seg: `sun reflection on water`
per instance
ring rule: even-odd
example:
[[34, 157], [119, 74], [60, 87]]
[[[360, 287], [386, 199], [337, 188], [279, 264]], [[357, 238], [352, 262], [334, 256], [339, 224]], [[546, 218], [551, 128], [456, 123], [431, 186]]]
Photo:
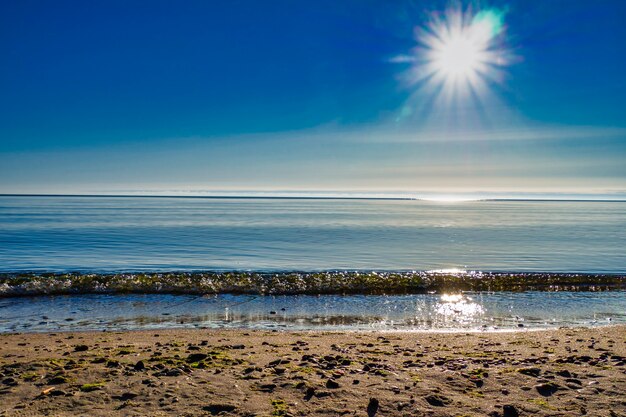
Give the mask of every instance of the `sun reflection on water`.
[[445, 268], [443, 269], [439, 269], [426, 271], [426, 272], [436, 274], [463, 274], [467, 272], [466, 270], [458, 268]]
[[442, 294], [436, 306], [435, 311], [439, 321], [445, 322], [449, 321], [466, 322], [475, 320], [479, 316], [484, 314], [484, 308], [479, 304], [475, 302], [469, 297], [462, 294]]

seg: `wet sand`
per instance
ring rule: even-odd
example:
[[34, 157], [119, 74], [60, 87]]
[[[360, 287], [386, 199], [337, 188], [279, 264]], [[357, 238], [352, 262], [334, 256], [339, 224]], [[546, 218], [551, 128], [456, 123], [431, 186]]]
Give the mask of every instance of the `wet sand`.
[[626, 326], [611, 326], [591, 329], [567, 329], [502, 333], [357, 333], [285, 332], [231, 330], [181, 330], [0, 335], [0, 415], [15, 416], [52, 415], [126, 416], [205, 415], [270, 416], [333, 416], [337, 415], [390, 416], [626, 416]]

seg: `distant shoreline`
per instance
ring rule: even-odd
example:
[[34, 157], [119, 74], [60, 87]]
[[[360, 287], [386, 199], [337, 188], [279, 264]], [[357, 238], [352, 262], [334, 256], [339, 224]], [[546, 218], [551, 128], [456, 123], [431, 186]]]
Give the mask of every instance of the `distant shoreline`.
[[46, 197], [69, 198], [149, 198], [156, 199], [160, 198], [175, 199], [227, 199], [250, 200], [367, 200], [398, 201], [414, 201], [451, 203], [476, 202], [583, 202], [623, 203], [626, 202], [626, 198], [608, 199], [604, 198], [600, 199], [586, 198], [551, 198], [529, 197], [523, 198], [519, 197], [511, 198], [496, 197], [492, 198], [472, 197], [461, 197], [457, 200], [444, 198], [440, 199], [436, 196], [430, 197], [370, 196], [333, 196], [325, 195], [321, 196], [303, 195], [292, 196], [286, 195], [179, 195], [157, 194], [49, 194], [27, 193], [22, 194], [18, 193], [0, 193], [0, 197]]

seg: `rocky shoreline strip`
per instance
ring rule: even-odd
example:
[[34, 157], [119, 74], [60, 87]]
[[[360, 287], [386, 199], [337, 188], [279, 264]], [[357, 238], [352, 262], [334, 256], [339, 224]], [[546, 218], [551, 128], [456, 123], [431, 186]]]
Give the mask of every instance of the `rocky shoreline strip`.
[[464, 272], [453, 273], [421, 271], [389, 272], [385, 271], [261, 272], [236, 271], [225, 272], [208, 272], [128, 273], [102, 274], [88, 273], [0, 273], [0, 297], [100, 293], [159, 293], [182, 294], [250, 294], [273, 295], [298, 294], [413, 294], [449, 291], [590, 291], [626, 290], [626, 275], [596, 274], [538, 273]]

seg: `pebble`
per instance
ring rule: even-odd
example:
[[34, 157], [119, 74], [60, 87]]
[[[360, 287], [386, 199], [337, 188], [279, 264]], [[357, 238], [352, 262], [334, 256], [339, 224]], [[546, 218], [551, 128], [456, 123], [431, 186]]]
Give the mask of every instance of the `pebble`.
[[215, 403], [202, 407], [203, 410], [208, 412], [213, 415], [217, 415], [224, 412], [229, 413], [235, 411], [237, 407], [231, 404]]
[[170, 370], [168, 370], [165, 374], [165, 375], [171, 377], [179, 376], [184, 372], [180, 369], [178, 368], [174, 368]]
[[202, 361], [208, 357], [208, 355], [203, 353], [194, 353], [192, 354], [191, 354], [187, 357], [186, 362], [190, 363]]
[[536, 367], [531, 367], [529, 368], [521, 368], [517, 370], [520, 373], [529, 376], [538, 377], [541, 373], [541, 369]]
[[138, 396], [139, 395], [133, 392], [125, 392], [119, 396], [115, 397], [113, 398], [115, 398], [122, 401], [132, 400]]
[[430, 395], [425, 397], [425, 399], [430, 405], [438, 407], [443, 407], [450, 404], [451, 402], [452, 401], [448, 398], [440, 395]]
[[569, 378], [573, 377], [572, 376], [572, 374], [567, 370], [560, 370], [556, 372], [556, 374], [562, 377]]
[[548, 382], [550, 383], [545, 383], [539, 384], [534, 387], [537, 391], [537, 392], [543, 396], [550, 396], [556, 392], [560, 387], [559, 385], [552, 382]]
[[512, 405], [506, 404], [508, 405], [503, 405], [503, 417], [518, 417], [519, 415], [519, 413], [516, 408]]
[[276, 384], [262, 384], [259, 386], [259, 390], [265, 392], [273, 392], [276, 387]]
[[369, 417], [370, 417], [374, 416], [377, 412], [379, 408], [380, 404], [378, 399], [374, 398], [370, 398], [367, 408], [367, 413]]
[[6, 378], [1, 382], [5, 385], [14, 386], [18, 385], [18, 383], [14, 378], [10, 377]]
[[336, 389], [340, 386], [338, 382], [334, 381], [333, 379], [329, 379], [328, 381], [327, 379], [326, 385], [325, 383], [326, 388], [332, 389]]

